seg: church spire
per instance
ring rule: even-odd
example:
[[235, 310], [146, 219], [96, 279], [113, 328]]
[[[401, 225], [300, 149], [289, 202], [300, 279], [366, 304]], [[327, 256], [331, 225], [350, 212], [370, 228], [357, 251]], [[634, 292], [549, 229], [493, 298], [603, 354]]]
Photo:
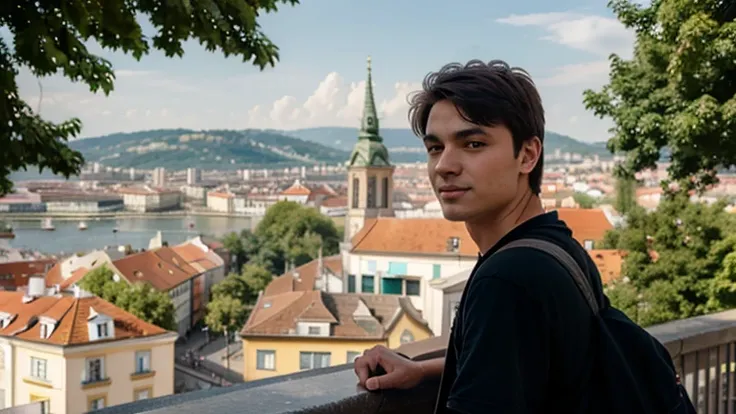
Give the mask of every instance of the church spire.
[[363, 114], [359, 139], [367, 139], [374, 141], [381, 142], [382, 140], [379, 134], [379, 124], [372, 86], [371, 59], [370, 55], [367, 59], [367, 77], [365, 91]]

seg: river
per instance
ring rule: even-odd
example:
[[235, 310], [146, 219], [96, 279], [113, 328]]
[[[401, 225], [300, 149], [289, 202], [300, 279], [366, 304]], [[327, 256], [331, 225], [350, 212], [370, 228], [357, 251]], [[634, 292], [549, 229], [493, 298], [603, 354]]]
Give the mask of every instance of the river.
[[[52, 254], [69, 254], [101, 248], [105, 246], [122, 245], [131, 245], [134, 249], [147, 248], [150, 240], [158, 231], [162, 231], [163, 239], [171, 245], [177, 244], [200, 234], [209, 236], [218, 237], [233, 231], [238, 232], [251, 226], [251, 219], [247, 217], [228, 217], [192, 216], [172, 218], [158, 217], [85, 219], [87, 230], [79, 231], [79, 221], [71, 220], [53, 220], [55, 231], [43, 231], [41, 219], [34, 221], [25, 220], [9, 221], [13, 228], [16, 237], [9, 242], [12, 247], [30, 249]], [[115, 227], [119, 232], [112, 232]], [[190, 228], [190, 222], [195, 225]]]

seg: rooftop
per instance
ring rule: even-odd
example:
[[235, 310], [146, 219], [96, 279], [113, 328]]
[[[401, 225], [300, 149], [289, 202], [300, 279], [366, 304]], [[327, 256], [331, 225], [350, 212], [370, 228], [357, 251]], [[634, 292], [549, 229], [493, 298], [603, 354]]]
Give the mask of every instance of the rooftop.
[[[274, 414], [297, 413], [303, 414], [322, 413], [340, 414], [357, 413], [377, 414], [432, 413], [438, 386], [438, 381], [428, 381], [411, 390], [393, 390], [378, 392], [369, 392], [359, 386], [351, 363], [338, 366], [301, 372], [295, 374], [248, 382], [225, 388], [218, 388], [157, 398], [108, 408], [98, 412], [102, 414], [124, 414], [135, 413], [166, 414], [213, 413]], [[651, 327], [647, 330], [664, 343], [672, 356], [695, 406], [707, 407], [709, 401], [726, 401], [733, 398], [734, 387], [723, 387], [709, 381], [720, 381], [720, 377], [703, 376], [699, 386], [695, 374], [700, 370], [717, 367], [723, 361], [733, 360], [733, 342], [736, 337], [736, 310], [712, 314]], [[399, 351], [416, 360], [427, 359], [443, 355], [447, 338], [439, 337], [402, 346]], [[720, 404], [712, 412], [721, 413], [726, 405]], [[695, 393], [696, 386], [714, 391]], [[718, 358], [706, 358], [709, 353]], [[723, 395], [725, 389], [729, 395]]]
[[[141, 320], [133, 315], [98, 297], [80, 297], [56, 295], [38, 297], [28, 303], [24, 303], [24, 292], [0, 292], [0, 315], [8, 317], [10, 321], [3, 329], [0, 323], [0, 336], [12, 337], [28, 341], [64, 346], [81, 345], [90, 342], [87, 320], [95, 314], [104, 314], [114, 320], [114, 337], [105, 341], [145, 337], [166, 334], [168, 331]], [[42, 320], [53, 322], [54, 327], [50, 335], [46, 338], [41, 337]]]

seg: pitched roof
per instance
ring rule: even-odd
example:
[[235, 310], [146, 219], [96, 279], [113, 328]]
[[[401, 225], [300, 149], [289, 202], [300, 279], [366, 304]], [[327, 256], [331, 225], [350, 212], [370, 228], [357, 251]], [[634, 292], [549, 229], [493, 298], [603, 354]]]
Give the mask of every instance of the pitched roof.
[[[477, 246], [468, 233], [463, 222], [452, 222], [442, 218], [418, 218], [404, 219], [387, 217], [366, 220], [364, 226], [352, 239], [352, 252], [370, 252], [393, 253], [465, 256], [475, 257], [478, 253]], [[459, 247], [457, 252], [448, 252], [448, 240], [454, 237], [459, 238]]]
[[568, 227], [572, 230], [572, 235], [579, 243], [584, 244], [584, 240], [603, 241], [606, 231], [615, 229], [605, 214], [601, 209], [556, 208], [560, 220], [564, 221]]
[[[277, 277], [272, 280], [266, 288], [264, 292], [265, 297], [286, 292], [314, 290], [316, 281], [318, 276], [319, 260], [315, 259], [307, 263]], [[337, 255], [322, 258], [323, 264], [323, 272], [342, 278], [342, 257], [338, 255]]]
[[622, 265], [627, 253], [624, 251], [612, 249], [601, 249], [595, 250], [595, 249], [588, 252], [599, 271], [603, 285], [607, 284], [622, 277], [621, 276]]
[[371, 295], [350, 293], [344, 294], [337, 294], [318, 291], [303, 291], [282, 293], [272, 296], [261, 296], [241, 332], [241, 336], [295, 336], [298, 321], [311, 321], [330, 322], [332, 327], [330, 336], [317, 338], [385, 339], [391, 332], [401, 316], [406, 315], [424, 326], [430, 332], [427, 322], [423, 320], [420, 314], [413, 306], [409, 298], [391, 295]]
[[36, 275], [45, 275], [47, 271], [56, 261], [52, 259], [40, 259], [42, 260], [22, 261], [8, 262], [0, 263], [0, 289], [14, 290], [28, 284], [28, 277]]
[[[94, 341], [95, 343], [134, 338], [149, 337], [167, 333], [166, 330], [141, 320], [129, 313], [98, 297], [77, 298], [70, 296], [45, 296], [37, 298], [28, 303], [23, 303], [24, 292], [0, 292], [0, 310], [14, 316], [13, 321], [4, 329], [0, 327], [0, 336], [12, 337], [30, 341], [66, 346], [90, 343], [87, 321], [92, 308], [97, 313], [106, 315], [114, 320], [115, 332], [114, 338]], [[49, 338], [43, 339], [40, 334], [41, 324], [37, 322], [41, 317], [51, 319], [56, 326]]]
[[217, 255], [213, 252], [207, 252], [193, 244], [189, 243], [186, 243], [170, 248], [190, 265], [200, 272], [204, 272], [210, 270], [223, 266], [222, 264], [215, 263], [215, 258], [210, 255]]
[[115, 266], [130, 283], [141, 282], [147, 282], [154, 288], [160, 291], [167, 291], [185, 282], [200, 273], [169, 247], [163, 247], [156, 249], [133, 254], [117, 260], [113, 262]]
[[293, 185], [286, 189], [279, 194], [283, 195], [306, 196], [308, 196], [311, 194], [311, 190], [300, 183], [299, 180], [296, 180]]

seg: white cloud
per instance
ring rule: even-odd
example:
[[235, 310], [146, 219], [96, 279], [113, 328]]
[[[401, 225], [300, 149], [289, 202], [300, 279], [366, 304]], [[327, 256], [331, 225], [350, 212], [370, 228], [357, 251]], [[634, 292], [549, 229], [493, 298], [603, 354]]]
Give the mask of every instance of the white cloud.
[[[319, 83], [314, 91], [301, 104], [294, 96], [284, 96], [265, 106], [259, 103], [248, 110], [249, 127], [260, 128], [274, 128], [291, 129], [329, 125], [358, 127], [364, 104], [366, 81], [348, 82], [337, 72], [331, 72]], [[396, 82], [386, 95], [382, 94], [383, 88], [378, 88], [374, 81], [374, 96], [382, 125], [386, 127], [407, 127], [406, 115], [408, 108], [407, 96], [420, 87], [420, 83], [404, 82]]]
[[634, 33], [622, 25], [617, 19], [593, 15], [585, 15], [574, 13], [555, 12], [520, 15], [513, 15], [495, 20], [503, 24], [522, 27], [535, 27], [543, 29], [547, 34], [542, 39], [598, 55], [607, 56], [611, 53], [616, 53], [626, 58], [630, 57], [633, 49]]

